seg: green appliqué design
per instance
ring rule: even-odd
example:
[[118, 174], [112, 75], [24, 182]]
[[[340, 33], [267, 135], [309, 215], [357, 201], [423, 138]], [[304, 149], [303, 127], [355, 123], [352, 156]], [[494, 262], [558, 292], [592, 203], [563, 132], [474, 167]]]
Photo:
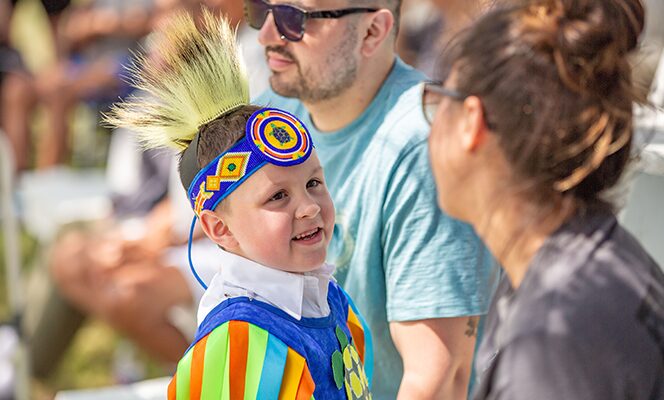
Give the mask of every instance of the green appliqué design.
[[228, 165], [227, 168], [230, 172], [232, 172], [238, 167], [233, 163], [232, 163]]
[[335, 384], [340, 390], [344, 385], [348, 400], [368, 400], [372, 399], [371, 395], [368, 388], [368, 381], [362, 364], [355, 346], [351, 344], [345, 332], [337, 325], [335, 333], [342, 351], [337, 350], [333, 353], [331, 358]]
[[343, 385], [344, 381], [344, 374], [343, 357], [340, 351], [336, 350], [332, 355], [332, 363], [334, 379], [337, 389], [341, 389]]

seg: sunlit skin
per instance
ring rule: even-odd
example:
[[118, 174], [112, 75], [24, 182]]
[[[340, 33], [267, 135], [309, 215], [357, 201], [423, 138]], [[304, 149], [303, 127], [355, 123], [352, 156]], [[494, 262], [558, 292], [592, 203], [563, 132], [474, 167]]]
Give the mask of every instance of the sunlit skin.
[[[489, 134], [481, 100], [475, 96], [470, 96], [461, 101], [429, 92], [427, 100], [438, 103], [429, 138], [429, 152], [432, 170], [437, 189], [439, 206], [449, 215], [475, 225], [478, 213], [484, 216], [484, 212], [489, 210], [492, 198], [500, 195], [499, 191], [504, 186], [511, 173], [503, 154], [499, 148], [496, 136]], [[444, 86], [449, 89], [456, 90], [456, 72], [452, 71]]]
[[[471, 224], [506, 272], [514, 288], [518, 288], [526, 273], [531, 259], [546, 239], [574, 210], [567, 205], [559, 202], [545, 214], [541, 213], [541, 205], [531, 201], [527, 193], [519, 190], [522, 180], [513, 169], [500, 146], [498, 136], [487, 128], [481, 98], [470, 96], [463, 101], [456, 101], [449, 98], [441, 98], [433, 121], [429, 138], [429, 150], [432, 169], [438, 192], [438, 204], [447, 214]], [[446, 88], [455, 89], [454, 81], [455, 71], [453, 71], [445, 84]], [[537, 221], [525, 225], [523, 221]]]
[[322, 167], [314, 150], [306, 161], [296, 166], [284, 167], [267, 164], [252, 175], [228, 196], [215, 211], [205, 211], [200, 215], [203, 228], [211, 239], [228, 251], [267, 266], [290, 272], [303, 273], [317, 269], [325, 260], [334, 225], [334, 207], [325, 183]]
[[[370, 103], [394, 63], [394, 43], [390, 36], [394, 20], [389, 10], [383, 9], [373, 13], [356, 14], [337, 19], [311, 19], [306, 22], [304, 35], [301, 41], [292, 42], [282, 39], [275, 25], [273, 16], [270, 12], [259, 33], [259, 42], [265, 49], [267, 63], [272, 72], [270, 83], [274, 92], [287, 97], [297, 97], [305, 104], [316, 127], [322, 132], [338, 130], [355, 120]], [[300, 0], [290, 1], [274, 0], [271, 4], [290, 4], [306, 10], [332, 10], [355, 6], [351, 0]]]

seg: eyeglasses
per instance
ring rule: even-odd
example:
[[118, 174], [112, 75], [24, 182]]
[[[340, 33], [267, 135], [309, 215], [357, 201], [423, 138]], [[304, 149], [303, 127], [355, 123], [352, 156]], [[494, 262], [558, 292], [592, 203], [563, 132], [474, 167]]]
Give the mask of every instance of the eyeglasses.
[[432, 123], [439, 105], [443, 97], [448, 97], [457, 101], [463, 101], [469, 96], [455, 90], [444, 87], [442, 82], [429, 81], [431, 82], [425, 82], [422, 94], [422, 108], [426, 121], [431, 125]]
[[263, 0], [245, 0], [245, 15], [248, 25], [255, 29], [261, 29], [267, 18], [268, 13], [271, 11], [278, 31], [283, 39], [293, 42], [299, 41], [303, 38], [307, 19], [336, 19], [341, 18], [347, 15], [358, 13], [371, 13], [379, 10], [376, 8], [348, 8], [335, 10], [313, 11], [307, 11], [291, 5], [285, 4], [270, 4]]

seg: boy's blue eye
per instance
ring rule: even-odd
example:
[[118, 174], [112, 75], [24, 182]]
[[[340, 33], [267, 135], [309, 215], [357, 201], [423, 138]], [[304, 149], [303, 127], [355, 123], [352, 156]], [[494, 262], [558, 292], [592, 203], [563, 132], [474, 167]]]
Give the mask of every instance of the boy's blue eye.
[[278, 192], [271, 197], [270, 196], [269, 201], [277, 201], [282, 199], [286, 197], [286, 193], [282, 191]]
[[317, 187], [318, 186], [322, 184], [322, 183], [320, 180], [316, 179], [311, 179], [307, 184], [307, 188]]

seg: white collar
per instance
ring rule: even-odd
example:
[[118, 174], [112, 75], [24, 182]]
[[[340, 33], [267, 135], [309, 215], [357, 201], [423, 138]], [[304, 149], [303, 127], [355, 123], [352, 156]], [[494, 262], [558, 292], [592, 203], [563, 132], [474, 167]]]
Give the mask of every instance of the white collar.
[[222, 302], [230, 298], [244, 296], [262, 301], [275, 306], [299, 321], [303, 317], [323, 317], [329, 315], [330, 311], [327, 299], [328, 286], [335, 268], [332, 264], [325, 264], [313, 271], [301, 274], [288, 272], [265, 266], [240, 256], [221, 250], [220, 270], [214, 276], [200, 302], [198, 312], [198, 323], [202, 322], [209, 312]]

